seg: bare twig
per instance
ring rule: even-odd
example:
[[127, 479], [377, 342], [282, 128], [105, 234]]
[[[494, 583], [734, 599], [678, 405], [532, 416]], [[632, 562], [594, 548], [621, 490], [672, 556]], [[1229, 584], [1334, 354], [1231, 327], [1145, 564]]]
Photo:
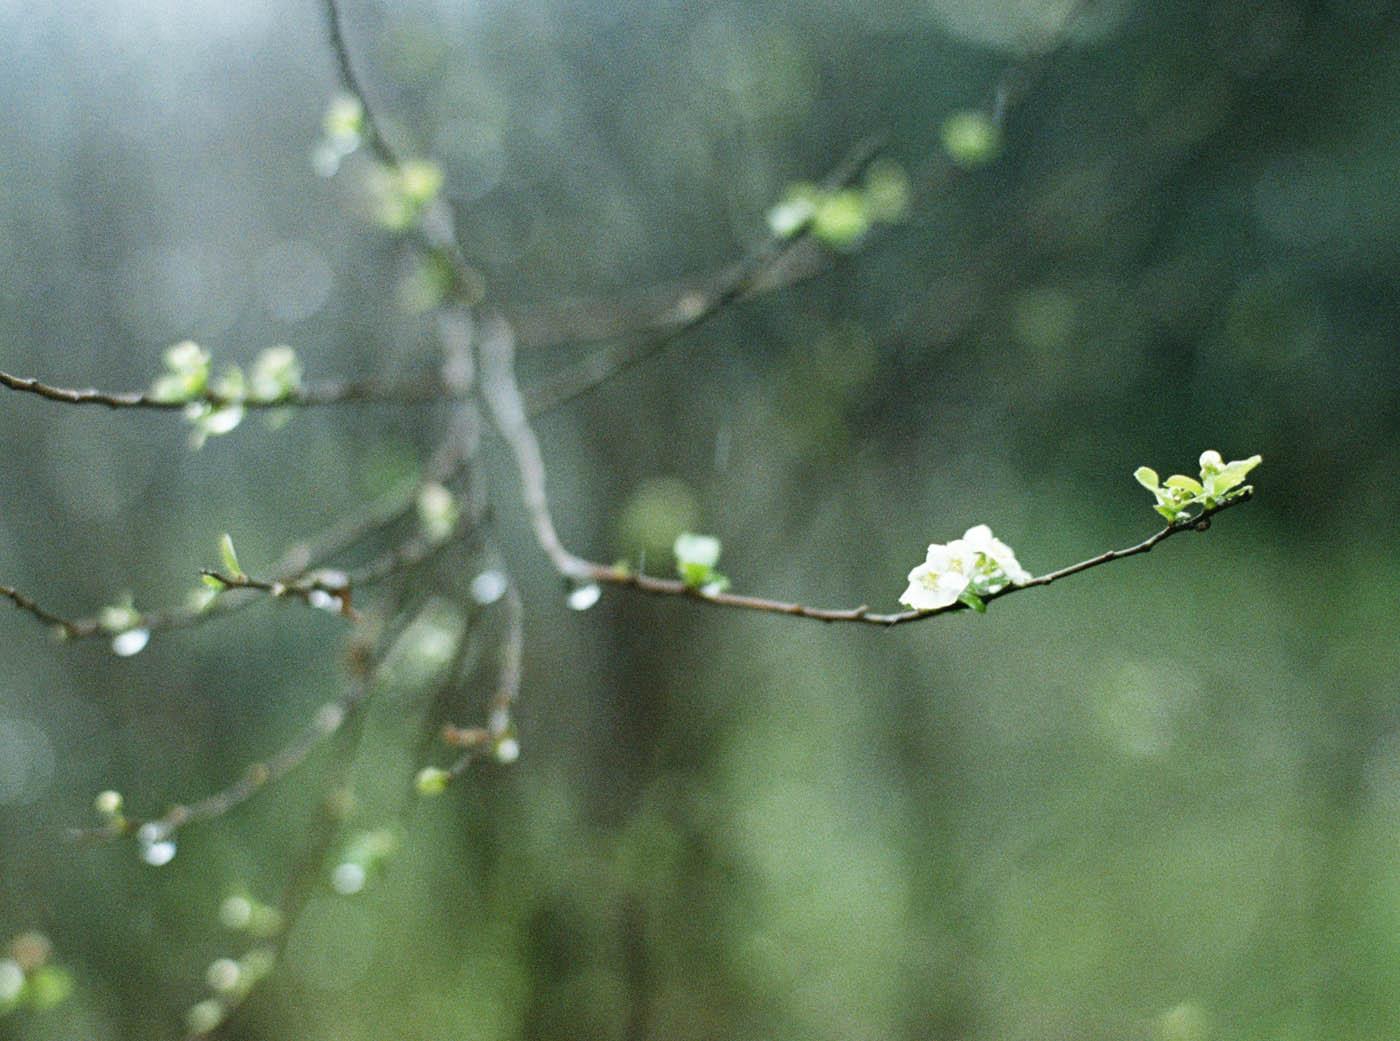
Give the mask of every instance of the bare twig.
[[549, 508], [545, 485], [545, 472], [538, 441], [528, 420], [525, 406], [513, 373], [514, 344], [512, 331], [503, 318], [494, 315], [483, 328], [479, 348], [482, 368], [481, 387], [496, 424], [515, 456], [521, 483], [521, 491], [537, 540], [558, 571], [566, 577], [579, 578], [588, 574], [592, 565], [566, 550], [558, 537]]
[[[444, 263], [452, 275], [452, 292], [459, 302], [469, 305], [477, 303], [484, 294], [481, 277], [467, 260], [457, 237], [453, 213], [444, 198], [439, 194], [411, 230], [419, 245], [428, 255]], [[377, 160], [391, 167], [402, 167], [404, 158], [388, 141], [370, 103], [368, 96], [355, 70], [344, 35], [342, 19], [337, 0], [322, 0], [329, 40], [343, 89], [359, 100], [362, 109], [365, 140]]]
[[[520, 691], [522, 676], [523, 644], [523, 604], [514, 585], [508, 585], [502, 597], [502, 603], [506, 610], [506, 629], [499, 646], [498, 675], [486, 725], [465, 727], [449, 724], [441, 728], [442, 741], [464, 751], [446, 772], [447, 779], [456, 779], [482, 754], [494, 753], [499, 757], [507, 742], [513, 742], [511, 711]], [[513, 752], [504, 757], [513, 758]]]
[[146, 843], [164, 841], [189, 824], [218, 817], [247, 801], [263, 788], [287, 775], [300, 765], [321, 742], [338, 730], [347, 717], [369, 694], [372, 685], [370, 676], [357, 677], [340, 697], [322, 705], [306, 728], [270, 758], [249, 764], [239, 779], [225, 788], [195, 803], [174, 805], [164, 815], [147, 820], [122, 818], [101, 827], [86, 829], [71, 829], [70, 836], [79, 841], [108, 841], [135, 834]]
[[61, 639], [72, 640], [116, 635], [129, 629], [144, 629], [151, 632], [188, 627], [225, 615], [252, 603], [257, 598], [226, 599], [201, 606], [178, 607], [131, 613], [122, 626], [116, 628], [100, 616], [77, 618], [65, 617], [43, 607], [18, 590], [7, 586], [0, 585], [0, 596], [6, 597], [19, 608], [52, 628]]

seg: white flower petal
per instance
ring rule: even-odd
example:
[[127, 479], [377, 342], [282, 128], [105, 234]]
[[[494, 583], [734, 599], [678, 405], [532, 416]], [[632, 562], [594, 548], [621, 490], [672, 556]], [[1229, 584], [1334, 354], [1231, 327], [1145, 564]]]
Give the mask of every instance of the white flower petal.
[[914, 610], [932, 610], [948, 606], [957, 601], [969, 584], [969, 578], [959, 571], [953, 570], [936, 571], [926, 563], [913, 569], [909, 575], [909, 584], [899, 601]]

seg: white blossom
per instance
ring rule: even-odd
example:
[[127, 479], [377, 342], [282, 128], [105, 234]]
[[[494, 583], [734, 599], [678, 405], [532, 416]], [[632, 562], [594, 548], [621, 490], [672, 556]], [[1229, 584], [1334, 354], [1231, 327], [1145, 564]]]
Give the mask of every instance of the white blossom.
[[1020, 585], [1030, 581], [1032, 576], [1018, 562], [1011, 548], [993, 536], [988, 525], [976, 525], [966, 531], [963, 537], [946, 544], [930, 544], [924, 562], [913, 569], [908, 576], [909, 585], [900, 599], [901, 603], [915, 610], [925, 611], [948, 607], [969, 593], [980, 595], [996, 592], [1010, 584]]

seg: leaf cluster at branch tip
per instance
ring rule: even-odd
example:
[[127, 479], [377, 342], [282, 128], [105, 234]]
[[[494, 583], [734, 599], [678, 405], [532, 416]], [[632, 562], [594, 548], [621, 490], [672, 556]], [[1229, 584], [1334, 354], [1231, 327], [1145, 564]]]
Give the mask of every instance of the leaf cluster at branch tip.
[[1242, 483], [1247, 474], [1263, 460], [1258, 454], [1245, 459], [1225, 463], [1218, 451], [1208, 450], [1200, 454], [1200, 479], [1177, 473], [1161, 481], [1157, 472], [1150, 467], [1141, 466], [1134, 473], [1135, 479], [1155, 496], [1156, 501], [1154, 509], [1170, 523], [1176, 523], [1193, 507], [1212, 509], [1253, 489]]

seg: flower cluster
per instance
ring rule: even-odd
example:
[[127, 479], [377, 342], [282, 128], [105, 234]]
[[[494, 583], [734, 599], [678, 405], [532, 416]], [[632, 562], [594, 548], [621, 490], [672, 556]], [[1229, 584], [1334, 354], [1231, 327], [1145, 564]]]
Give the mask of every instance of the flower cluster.
[[964, 536], [947, 544], [930, 544], [925, 561], [910, 572], [908, 586], [899, 601], [914, 610], [924, 611], [945, 608], [961, 600], [975, 609], [982, 609], [981, 596], [997, 592], [1011, 584], [1022, 586], [1033, 578], [1018, 562], [1012, 549], [994, 537], [988, 525], [977, 525], [967, 530]]

